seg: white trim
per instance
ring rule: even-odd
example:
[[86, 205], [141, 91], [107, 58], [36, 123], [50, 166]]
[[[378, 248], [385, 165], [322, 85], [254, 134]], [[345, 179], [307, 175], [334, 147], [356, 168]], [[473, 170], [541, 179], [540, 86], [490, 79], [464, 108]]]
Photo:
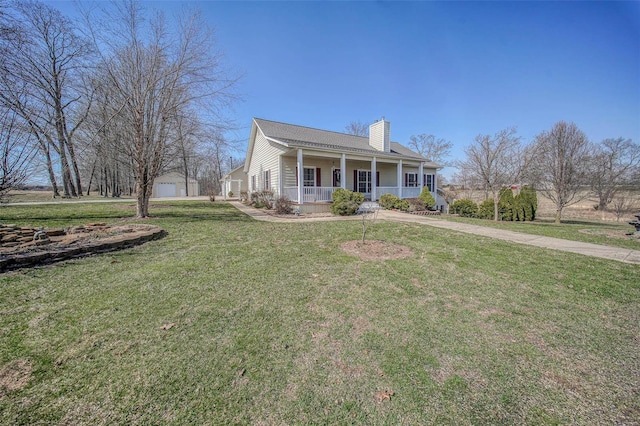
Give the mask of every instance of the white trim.
[[376, 201], [376, 187], [378, 183], [377, 180], [377, 158], [374, 156], [371, 163], [372, 164], [371, 177], [371, 187], [372, 185], [371, 192], [371, 201]]
[[298, 203], [303, 205], [303, 153], [302, 149], [297, 149], [297, 172], [298, 176], [297, 179]]
[[263, 134], [266, 140], [273, 142], [285, 147], [289, 147], [289, 145], [276, 139], [269, 137]]
[[402, 179], [403, 177], [403, 161], [401, 160], [400, 159], [397, 165], [397, 177], [398, 197], [402, 199], [402, 191], [403, 183], [404, 183]]
[[341, 187], [342, 189], [346, 189], [346, 182], [347, 178], [346, 171], [346, 154], [342, 152], [340, 165], [341, 173]]

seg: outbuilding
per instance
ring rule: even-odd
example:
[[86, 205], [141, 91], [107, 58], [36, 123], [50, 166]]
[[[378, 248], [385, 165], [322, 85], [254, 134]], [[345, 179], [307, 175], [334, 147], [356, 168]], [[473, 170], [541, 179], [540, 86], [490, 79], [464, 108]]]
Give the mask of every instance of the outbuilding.
[[190, 178], [186, 182], [184, 175], [177, 172], [171, 172], [161, 175], [155, 179], [152, 194], [152, 198], [162, 198], [195, 196], [199, 196], [199, 184], [197, 180]]

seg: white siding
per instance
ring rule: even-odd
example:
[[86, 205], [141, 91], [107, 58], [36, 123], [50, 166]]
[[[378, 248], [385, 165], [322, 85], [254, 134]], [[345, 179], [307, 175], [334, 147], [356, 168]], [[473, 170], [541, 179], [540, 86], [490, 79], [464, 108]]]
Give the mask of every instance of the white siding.
[[[275, 143], [269, 141], [257, 130], [248, 173], [249, 183], [251, 178], [255, 174], [256, 184], [256, 190], [262, 190], [264, 183], [264, 171], [270, 170], [271, 182], [271, 188], [274, 192], [279, 193], [280, 182], [279, 163], [279, 156], [285, 151]], [[250, 186], [248, 191], [251, 191]]]
[[369, 129], [369, 145], [375, 149], [379, 151], [390, 152], [390, 123], [383, 119], [371, 125]]

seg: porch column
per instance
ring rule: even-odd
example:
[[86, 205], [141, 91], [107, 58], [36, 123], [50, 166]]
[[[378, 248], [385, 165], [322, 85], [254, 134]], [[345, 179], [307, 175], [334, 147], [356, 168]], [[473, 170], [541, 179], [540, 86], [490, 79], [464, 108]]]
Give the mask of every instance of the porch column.
[[402, 171], [403, 167], [403, 163], [400, 159], [397, 165], [397, 176], [398, 196], [400, 198], [402, 198], [403, 178], [402, 180], [403, 175]]
[[376, 177], [377, 173], [377, 160], [375, 156], [374, 156], [372, 160], [371, 167], [371, 201], [376, 201], [376, 191], [377, 181]]
[[298, 203], [303, 205], [303, 178], [304, 174], [303, 167], [303, 156], [302, 149], [297, 149], [297, 168], [298, 174], [297, 181]]
[[346, 155], [342, 152], [340, 163], [340, 171], [341, 187], [342, 189], [346, 189], [346, 177], [347, 179], [346, 170]]
[[423, 162], [419, 163], [418, 174], [418, 180], [420, 192], [421, 192], [424, 185], [424, 177]]

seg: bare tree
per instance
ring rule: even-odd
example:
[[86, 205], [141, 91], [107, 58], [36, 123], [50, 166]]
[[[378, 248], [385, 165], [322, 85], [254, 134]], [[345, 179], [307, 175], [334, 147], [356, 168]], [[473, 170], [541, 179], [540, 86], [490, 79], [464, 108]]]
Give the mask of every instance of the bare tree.
[[411, 148], [424, 157], [431, 161], [439, 164], [445, 166], [451, 165], [449, 161], [447, 160], [450, 155], [452, 147], [452, 143], [442, 138], [437, 138], [433, 135], [429, 134], [418, 134], [420, 135], [410, 137], [409, 146]]
[[[52, 148], [60, 163], [64, 193], [66, 197], [79, 195], [82, 189], [78, 164], [73, 141], [73, 135], [86, 117], [86, 111], [77, 110], [78, 102], [83, 96], [79, 91], [76, 82], [80, 81], [86, 66], [85, 61], [91, 53], [88, 43], [77, 35], [71, 22], [58, 11], [37, 1], [28, 0], [13, 3], [13, 8], [16, 15], [14, 19], [19, 22], [20, 37], [9, 38], [0, 81], [0, 101], [17, 112], [35, 135], [47, 160], [51, 162]], [[48, 169], [53, 169], [52, 164], [47, 164]]]
[[106, 26], [99, 28], [92, 24], [91, 31], [103, 57], [100, 67], [106, 78], [105, 82], [114, 97], [113, 108], [118, 124], [123, 129], [124, 138], [119, 141], [119, 149], [131, 157], [135, 177], [136, 217], [147, 217], [149, 213], [149, 203], [155, 178], [162, 172], [169, 149], [176, 141], [176, 117], [190, 110], [206, 110], [215, 118], [232, 98], [229, 91], [238, 79], [229, 78], [220, 65], [221, 56], [216, 54], [207, 27], [198, 13], [183, 15], [175, 28], [169, 27], [161, 13], [147, 21], [139, 4], [132, 1], [117, 3], [115, 16], [107, 14], [106, 19], [94, 21], [89, 17], [88, 22], [106, 22]]
[[486, 191], [492, 195], [494, 203], [494, 220], [497, 221], [499, 216], [499, 193], [502, 188], [512, 184], [518, 180], [523, 170], [524, 164], [524, 157], [520, 137], [516, 136], [516, 129], [508, 128], [492, 136], [488, 135], [478, 135], [473, 144], [465, 149], [466, 158], [461, 164], [461, 168], [466, 171], [469, 175], [474, 176], [483, 183]]
[[31, 169], [31, 163], [36, 152], [35, 145], [32, 140], [31, 134], [28, 129], [21, 128], [21, 122], [17, 116], [16, 112], [6, 108], [0, 108], [0, 201], [6, 192], [22, 184], [26, 179]]
[[614, 196], [611, 202], [613, 206], [613, 210], [616, 216], [616, 220], [618, 223], [623, 214], [631, 212], [633, 208], [634, 204], [632, 200], [632, 197], [627, 194], [619, 193], [615, 196]]
[[573, 123], [561, 121], [554, 125], [550, 131], [543, 132], [537, 136], [531, 151], [533, 159], [529, 170], [531, 178], [536, 182], [538, 188], [554, 203], [556, 208], [555, 223], [561, 223], [562, 213], [564, 208], [581, 200], [588, 196], [587, 183], [589, 152], [589, 143], [585, 134]]
[[640, 145], [633, 143], [630, 139], [618, 138], [616, 139], [606, 139], [594, 147], [589, 163], [588, 180], [592, 191], [598, 198], [598, 208], [603, 214], [618, 192], [625, 187], [630, 186], [633, 178], [633, 173], [638, 167], [640, 163]]
[[351, 121], [345, 128], [345, 133], [352, 135], [358, 136], [369, 137], [369, 126], [359, 120], [355, 121]]

